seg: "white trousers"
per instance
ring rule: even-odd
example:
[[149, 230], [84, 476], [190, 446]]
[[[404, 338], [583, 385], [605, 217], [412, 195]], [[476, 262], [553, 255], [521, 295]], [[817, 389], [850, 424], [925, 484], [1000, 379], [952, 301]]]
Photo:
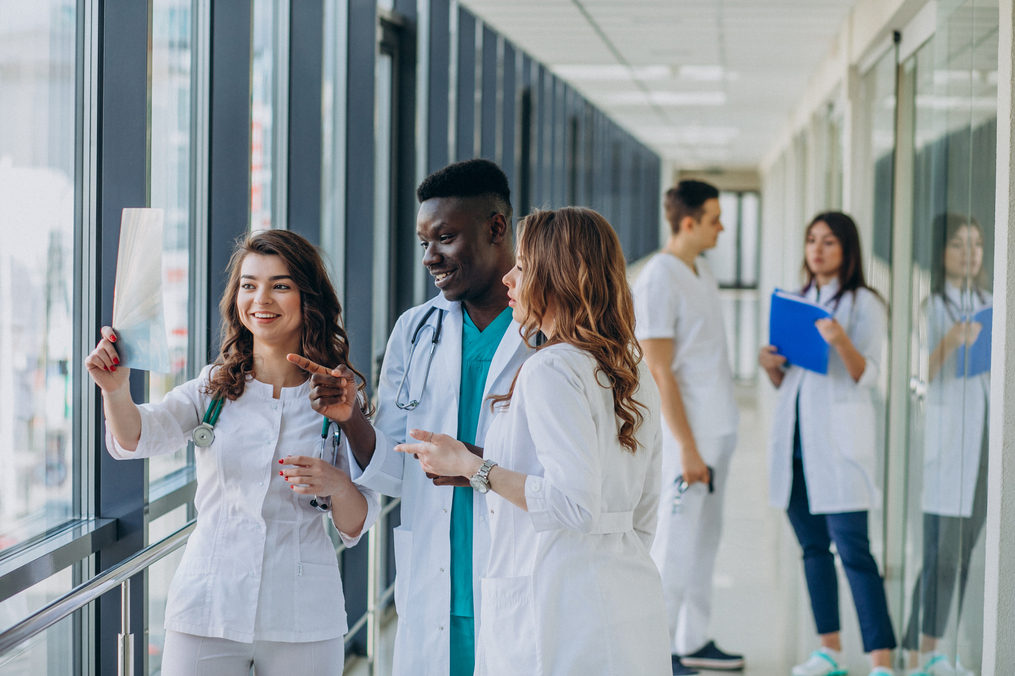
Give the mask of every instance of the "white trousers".
[[724, 492], [731, 457], [736, 445], [736, 433], [724, 436], [696, 439], [699, 452], [705, 463], [713, 468], [714, 493], [709, 494], [707, 484], [695, 483], [684, 492], [678, 510], [674, 514], [674, 499], [677, 489], [675, 479], [682, 474], [679, 457], [679, 446], [671, 439], [664, 439], [662, 481], [656, 536], [650, 553], [660, 571], [669, 621], [672, 653], [685, 656], [698, 651], [708, 642], [711, 613], [714, 565], [722, 531]]
[[344, 666], [344, 638], [302, 643], [259, 641], [245, 643], [219, 638], [209, 638], [167, 630], [161, 672], [163, 676], [249, 676], [252, 665], [256, 676], [341, 676]]

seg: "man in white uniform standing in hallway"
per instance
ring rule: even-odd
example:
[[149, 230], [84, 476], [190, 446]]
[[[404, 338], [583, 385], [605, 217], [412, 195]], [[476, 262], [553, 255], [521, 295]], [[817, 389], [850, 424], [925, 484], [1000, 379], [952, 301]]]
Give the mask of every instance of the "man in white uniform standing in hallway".
[[636, 334], [661, 395], [663, 422], [663, 466], [658, 528], [651, 554], [661, 573], [671, 632], [673, 676], [697, 673], [696, 668], [738, 670], [744, 667], [744, 657], [721, 651], [709, 635], [713, 571], [722, 528], [724, 489], [736, 440], [738, 417], [717, 283], [702, 253], [715, 246], [722, 228], [718, 189], [704, 182], [684, 180], [665, 194], [665, 212], [672, 231], [665, 247], [646, 264], [635, 285]]

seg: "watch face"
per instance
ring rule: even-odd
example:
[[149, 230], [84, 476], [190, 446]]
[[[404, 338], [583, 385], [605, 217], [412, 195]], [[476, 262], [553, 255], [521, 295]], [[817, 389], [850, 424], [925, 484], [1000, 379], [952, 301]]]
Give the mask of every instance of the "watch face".
[[489, 489], [489, 485], [478, 477], [474, 475], [470, 480], [470, 484], [474, 490], [482, 494], [488, 493]]

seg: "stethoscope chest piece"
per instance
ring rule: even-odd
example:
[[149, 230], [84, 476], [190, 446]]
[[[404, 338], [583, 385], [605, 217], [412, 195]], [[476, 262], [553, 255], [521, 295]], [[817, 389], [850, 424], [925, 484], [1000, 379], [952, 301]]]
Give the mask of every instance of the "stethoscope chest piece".
[[193, 431], [193, 440], [195, 445], [202, 448], [210, 446], [214, 441], [214, 429], [209, 423], [202, 423]]
[[225, 401], [221, 398], [212, 399], [204, 416], [202, 423], [195, 428], [192, 435], [195, 446], [204, 448], [210, 446], [215, 440], [214, 427], [217, 423], [221, 411]]

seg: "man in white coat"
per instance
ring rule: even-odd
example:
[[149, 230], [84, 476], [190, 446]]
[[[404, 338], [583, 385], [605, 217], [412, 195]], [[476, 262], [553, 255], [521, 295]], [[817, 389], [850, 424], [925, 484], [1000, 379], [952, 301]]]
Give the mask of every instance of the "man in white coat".
[[[395, 676], [471, 676], [474, 672], [480, 578], [485, 572], [489, 549], [488, 517], [484, 496], [474, 492], [465, 476], [454, 479], [427, 477], [417, 459], [394, 451], [395, 445], [410, 440], [409, 429], [420, 429], [454, 436], [479, 455], [492, 414], [487, 396], [507, 392], [520, 365], [530, 352], [511, 316], [503, 276], [513, 267], [512, 212], [507, 178], [495, 163], [477, 159], [453, 164], [429, 176], [418, 188], [417, 234], [423, 249], [423, 261], [442, 294], [404, 313], [397, 322], [387, 345], [377, 392], [377, 411], [372, 424], [354, 406], [347, 421], [339, 421], [350, 451], [354, 482], [390, 496], [401, 497], [401, 525], [394, 530], [396, 568], [395, 601], [398, 617], [393, 672]], [[315, 374], [311, 398], [315, 409], [325, 412], [346, 397], [339, 378]]]
[[724, 491], [730, 460], [736, 445], [738, 417], [717, 283], [702, 253], [714, 247], [722, 227], [717, 189], [699, 181], [682, 181], [665, 195], [665, 209], [672, 233], [664, 249], [645, 265], [634, 287], [636, 331], [646, 361], [660, 391], [664, 423], [662, 485], [657, 533], [651, 552], [661, 574], [670, 627], [673, 675], [695, 674], [697, 668], [738, 670], [744, 667], [744, 657], [721, 651], [709, 637], [713, 570], [721, 532]]

